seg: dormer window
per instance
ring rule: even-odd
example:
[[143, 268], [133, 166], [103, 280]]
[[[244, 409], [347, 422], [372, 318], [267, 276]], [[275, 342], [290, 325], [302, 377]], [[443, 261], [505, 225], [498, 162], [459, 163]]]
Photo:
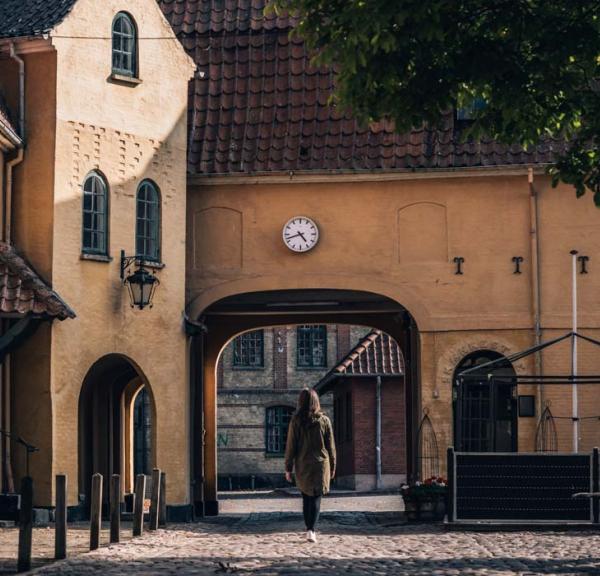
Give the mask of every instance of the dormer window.
[[116, 16], [113, 22], [112, 35], [112, 71], [113, 75], [129, 76], [133, 78], [137, 77], [137, 34], [135, 24], [131, 16], [123, 12], [119, 12]]

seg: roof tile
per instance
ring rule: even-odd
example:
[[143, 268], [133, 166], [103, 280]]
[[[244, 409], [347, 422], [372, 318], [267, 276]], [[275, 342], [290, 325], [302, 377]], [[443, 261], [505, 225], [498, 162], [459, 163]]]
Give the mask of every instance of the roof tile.
[[[302, 40], [288, 36], [296, 21], [293, 17], [262, 14], [268, 0], [157, 0], [189, 53], [207, 76], [193, 84], [190, 96], [190, 109], [198, 112], [190, 115], [190, 137], [193, 141], [188, 168], [191, 173], [204, 174], [243, 172], [252, 173], [310, 170], [380, 170], [409, 171], [421, 168], [452, 168], [553, 162], [554, 153], [565, 145], [550, 140], [527, 152], [517, 146], [507, 147], [485, 138], [480, 142], [465, 142], [461, 139], [464, 123], [456, 122], [452, 113], [447, 114], [439, 131], [417, 129], [408, 134], [396, 134], [391, 122], [380, 122], [368, 128], [362, 128], [350, 117], [331, 105], [329, 100], [334, 87], [334, 73], [328, 69], [314, 69]], [[201, 112], [207, 110], [221, 110], [220, 114]], [[235, 149], [243, 143], [243, 150]]]
[[26, 315], [31, 314], [59, 319], [74, 318], [76, 313], [50, 288], [42, 280], [29, 265], [16, 251], [13, 246], [0, 241], [0, 313]]
[[70, 11], [77, 0], [0, 0], [0, 37], [11, 37], [36, 36], [50, 31], [62, 21]]

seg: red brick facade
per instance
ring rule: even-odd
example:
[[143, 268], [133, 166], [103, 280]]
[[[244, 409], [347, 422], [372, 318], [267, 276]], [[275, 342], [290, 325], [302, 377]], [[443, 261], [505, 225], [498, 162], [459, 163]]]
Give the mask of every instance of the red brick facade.
[[[368, 485], [374, 484], [376, 472], [376, 377], [352, 377], [337, 382], [334, 388], [334, 404], [337, 413], [341, 416], [340, 421], [336, 426], [336, 438], [338, 450], [338, 469], [337, 476], [341, 483], [350, 487], [357, 487], [357, 475], [369, 476]], [[383, 379], [381, 387], [382, 427], [382, 475], [406, 475], [406, 441], [405, 396], [404, 378], [397, 376]], [[350, 397], [350, 420], [351, 433], [346, 432], [348, 414], [341, 415], [348, 407], [348, 397]]]

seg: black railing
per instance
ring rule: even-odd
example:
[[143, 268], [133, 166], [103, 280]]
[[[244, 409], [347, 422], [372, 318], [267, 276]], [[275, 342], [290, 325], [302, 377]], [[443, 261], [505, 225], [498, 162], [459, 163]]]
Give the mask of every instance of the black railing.
[[[588, 454], [534, 453], [468, 453], [456, 452], [450, 447], [448, 455], [449, 493], [448, 522], [561, 522], [598, 523], [598, 499], [595, 495], [599, 490], [599, 461], [597, 449]], [[573, 498], [578, 493], [588, 498]]]

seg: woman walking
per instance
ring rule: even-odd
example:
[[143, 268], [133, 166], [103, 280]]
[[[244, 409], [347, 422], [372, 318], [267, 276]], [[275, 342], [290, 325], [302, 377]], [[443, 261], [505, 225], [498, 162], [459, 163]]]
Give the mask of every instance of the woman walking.
[[313, 390], [305, 388], [300, 392], [297, 409], [290, 422], [288, 432], [285, 457], [285, 475], [288, 482], [292, 482], [292, 473], [295, 467], [296, 483], [302, 494], [303, 500], [303, 512], [308, 541], [316, 542], [315, 528], [320, 512], [321, 497], [329, 492], [330, 482], [335, 476], [336, 462], [336, 454], [334, 437], [330, 420], [321, 410], [318, 394]]

